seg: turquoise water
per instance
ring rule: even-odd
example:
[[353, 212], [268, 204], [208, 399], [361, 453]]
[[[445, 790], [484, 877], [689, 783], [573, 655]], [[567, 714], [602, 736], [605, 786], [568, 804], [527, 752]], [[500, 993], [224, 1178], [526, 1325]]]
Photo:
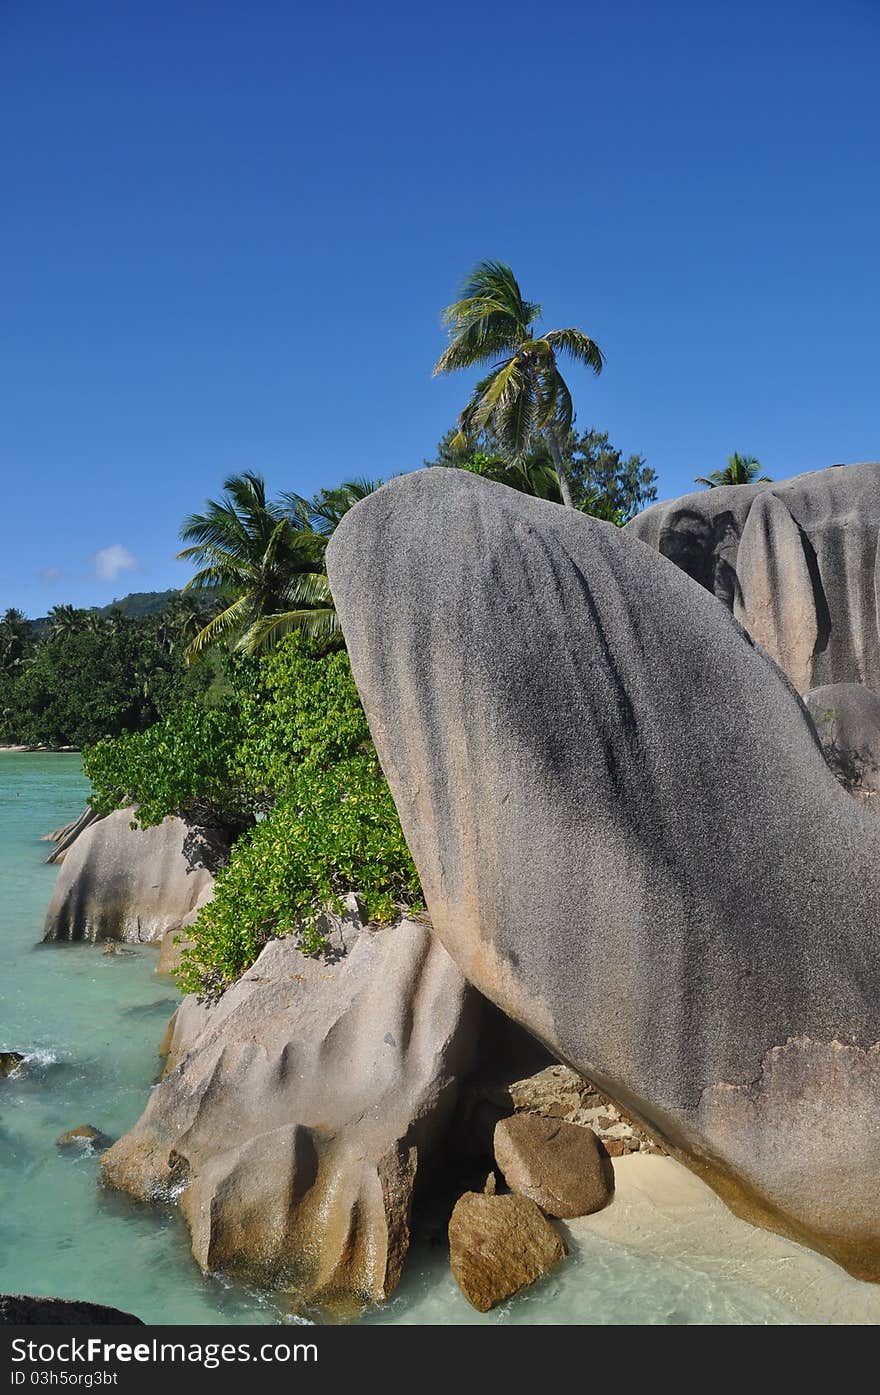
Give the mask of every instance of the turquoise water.
[[[154, 1323], [269, 1323], [285, 1320], [282, 1310], [266, 1297], [201, 1273], [191, 1259], [186, 1229], [174, 1209], [140, 1206], [101, 1187], [97, 1156], [87, 1152], [64, 1156], [54, 1145], [59, 1133], [85, 1122], [116, 1138], [139, 1118], [160, 1065], [156, 1047], [178, 998], [169, 981], [155, 977], [155, 952], [144, 947], [126, 955], [106, 955], [95, 946], [38, 943], [56, 869], [42, 865], [49, 849], [39, 836], [75, 817], [85, 802], [86, 785], [76, 755], [0, 754], [0, 1048], [26, 1052], [27, 1067], [0, 1085], [0, 1290], [67, 1297], [113, 1304]], [[716, 1282], [687, 1268], [592, 1237], [574, 1244], [566, 1262], [530, 1290], [483, 1317], [470, 1307], [454, 1284], [443, 1247], [414, 1250], [398, 1294], [384, 1309], [365, 1315], [362, 1321], [390, 1323], [769, 1323], [797, 1321], [790, 1309], [740, 1284]]]

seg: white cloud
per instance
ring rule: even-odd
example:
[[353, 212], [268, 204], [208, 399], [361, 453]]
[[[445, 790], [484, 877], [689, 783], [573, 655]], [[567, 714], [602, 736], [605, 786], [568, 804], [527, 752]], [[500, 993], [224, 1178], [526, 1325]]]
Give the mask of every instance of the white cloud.
[[139, 564], [136, 558], [121, 544], [116, 543], [100, 551], [95, 555], [94, 562], [97, 576], [103, 580], [115, 580], [122, 571], [136, 570]]
[[61, 572], [59, 568], [53, 566], [49, 566], [44, 568], [38, 573], [41, 580], [48, 583], [56, 580], [60, 578]]

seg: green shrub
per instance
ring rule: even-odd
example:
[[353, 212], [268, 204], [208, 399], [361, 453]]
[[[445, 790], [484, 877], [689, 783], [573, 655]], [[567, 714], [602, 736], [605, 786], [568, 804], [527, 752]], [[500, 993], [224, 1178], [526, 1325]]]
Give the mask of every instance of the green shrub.
[[229, 687], [225, 704], [214, 709], [186, 702], [146, 731], [100, 742], [85, 753], [84, 767], [93, 785], [92, 804], [102, 813], [136, 803], [139, 826], [157, 825], [167, 814], [179, 814], [196, 822], [222, 824], [238, 835], [227, 864], [217, 875], [213, 900], [199, 913], [178, 977], [181, 988], [210, 998], [218, 995], [247, 969], [271, 937], [296, 934], [306, 953], [322, 948], [319, 920], [323, 908], [337, 906], [343, 893], [356, 891], [371, 922], [388, 922], [402, 909], [422, 908], [419, 882], [386, 781], [382, 774], [345, 651], [291, 634], [268, 658], [231, 660], [225, 666]]
[[359, 752], [373, 752], [371, 737], [345, 649], [327, 653], [321, 643], [292, 633], [259, 665], [258, 678], [247, 685], [241, 684], [244, 737], [240, 755], [242, 768], [251, 787], [277, 799], [284, 794], [296, 773], [304, 767], [324, 769]]
[[254, 798], [241, 772], [239, 753], [243, 735], [241, 714], [234, 706], [207, 708], [185, 702], [162, 720], [141, 733], [126, 733], [113, 740], [102, 740], [84, 752], [84, 771], [92, 783], [91, 805], [101, 814], [136, 803], [136, 822], [141, 828], [159, 824], [167, 814], [178, 814], [198, 823], [240, 827], [252, 822]]
[[323, 906], [338, 907], [343, 893], [357, 891], [368, 921], [390, 922], [401, 909], [422, 909], [420, 886], [391, 795], [374, 753], [361, 753], [321, 770], [304, 763], [293, 777], [289, 791], [269, 815], [235, 844], [229, 864], [218, 876], [213, 900], [201, 910], [192, 933], [193, 945], [185, 951], [177, 979], [182, 989], [213, 999], [251, 965], [270, 938], [296, 933], [305, 952], [319, 952], [323, 943], [317, 923]]

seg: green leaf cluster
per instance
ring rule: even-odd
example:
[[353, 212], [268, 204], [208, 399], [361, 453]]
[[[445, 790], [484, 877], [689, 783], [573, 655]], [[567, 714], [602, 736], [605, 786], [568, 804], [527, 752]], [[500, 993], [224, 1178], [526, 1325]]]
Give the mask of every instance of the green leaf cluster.
[[349, 891], [357, 893], [370, 922], [389, 921], [401, 910], [422, 908], [418, 878], [388, 786], [382, 774], [345, 650], [294, 632], [267, 657], [228, 656], [225, 666], [230, 695], [220, 708], [183, 704], [147, 731], [100, 742], [85, 753], [85, 769], [93, 785], [93, 805], [102, 812], [136, 803], [139, 826], [157, 825], [167, 814], [180, 814], [196, 822], [223, 826], [235, 836], [230, 858], [216, 879], [214, 900], [200, 911], [178, 976], [182, 988], [214, 998], [248, 968], [271, 937], [296, 934], [307, 953], [322, 947], [321, 914]]
[[155, 826], [173, 812], [203, 825], [220, 825], [233, 829], [253, 821], [254, 798], [243, 779], [239, 756], [243, 733], [241, 708], [233, 704], [211, 709], [189, 702], [180, 704], [171, 714], [145, 731], [125, 733], [113, 740], [102, 740], [84, 752], [84, 771], [92, 783], [91, 805], [101, 814], [136, 803], [136, 823], [141, 827]]
[[322, 770], [308, 762], [296, 772], [285, 795], [268, 816], [235, 844], [228, 866], [218, 876], [213, 900], [200, 911], [193, 933], [193, 944], [185, 950], [177, 980], [184, 991], [215, 998], [248, 968], [271, 938], [296, 934], [305, 953], [319, 952], [325, 945], [319, 921], [324, 907], [338, 908], [343, 894], [355, 889], [369, 922], [391, 922], [401, 908], [420, 909], [422, 904], [418, 878], [391, 795], [374, 753], [364, 752]]

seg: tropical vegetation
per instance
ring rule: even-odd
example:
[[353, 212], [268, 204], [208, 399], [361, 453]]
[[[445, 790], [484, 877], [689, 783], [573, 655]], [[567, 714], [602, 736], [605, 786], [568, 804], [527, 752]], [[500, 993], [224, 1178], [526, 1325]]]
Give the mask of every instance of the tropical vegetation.
[[728, 457], [727, 464], [723, 469], [717, 470], [704, 477], [697, 477], [695, 483], [711, 488], [729, 485], [738, 485], [771, 482], [770, 476], [758, 475], [761, 465], [755, 457], [734, 453]]
[[343, 894], [356, 890], [368, 920], [380, 923], [423, 906], [419, 882], [386, 781], [383, 777], [341, 641], [322, 642], [293, 632], [282, 639], [271, 655], [258, 660], [242, 657], [229, 660], [230, 690], [222, 709], [204, 713], [185, 705], [148, 731], [100, 743], [85, 753], [85, 766], [99, 811], [136, 804], [136, 823], [146, 827], [173, 813], [223, 827], [233, 840], [228, 865], [219, 872], [212, 902], [201, 910], [178, 978], [183, 989], [214, 998], [250, 965], [270, 938], [293, 934], [308, 953], [322, 948], [321, 916], [325, 908], [338, 907]]
[[536, 333], [543, 307], [525, 299], [510, 266], [498, 261], [483, 261], [467, 276], [458, 299], [443, 311], [450, 341], [433, 368], [435, 375], [491, 364], [490, 372], [478, 381], [460, 417], [453, 444], [467, 449], [482, 432], [491, 432], [510, 467], [519, 468], [531, 450], [541, 441], [549, 452], [563, 505], [576, 507], [563, 451], [574, 421], [573, 397], [558, 364], [562, 356], [598, 375], [604, 366], [604, 355], [596, 342], [579, 328], [565, 328]]

